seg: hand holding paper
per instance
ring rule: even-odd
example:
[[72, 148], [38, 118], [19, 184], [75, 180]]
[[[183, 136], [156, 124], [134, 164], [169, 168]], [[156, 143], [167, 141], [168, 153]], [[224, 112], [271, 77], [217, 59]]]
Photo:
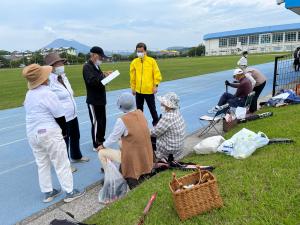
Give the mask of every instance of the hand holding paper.
[[120, 75], [119, 71], [117, 70], [113, 72], [101, 81], [102, 84], [105, 85], [107, 84]]

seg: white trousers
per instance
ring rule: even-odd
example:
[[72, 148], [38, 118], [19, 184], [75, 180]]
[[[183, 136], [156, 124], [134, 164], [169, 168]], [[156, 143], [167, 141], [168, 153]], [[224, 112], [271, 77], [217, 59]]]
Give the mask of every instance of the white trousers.
[[99, 150], [98, 155], [100, 161], [104, 170], [106, 170], [107, 163], [107, 159], [111, 159], [109, 160], [116, 162], [121, 163], [121, 152], [120, 150], [106, 149], [101, 149], [103, 150]]
[[38, 169], [39, 182], [40, 188], [42, 192], [49, 192], [53, 190], [51, 174], [51, 163], [54, 168], [58, 178], [60, 184], [63, 190], [69, 193], [73, 191], [73, 176], [71, 171], [70, 162], [68, 158], [67, 152], [66, 145], [61, 133], [61, 129], [49, 129], [47, 130], [40, 130], [39, 134], [33, 135], [28, 137], [29, 143], [32, 149], [36, 162]]

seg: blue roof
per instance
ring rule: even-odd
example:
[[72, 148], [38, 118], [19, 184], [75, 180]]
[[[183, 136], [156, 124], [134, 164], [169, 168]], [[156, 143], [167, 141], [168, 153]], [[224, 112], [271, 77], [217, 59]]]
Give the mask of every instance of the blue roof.
[[253, 28], [244, 29], [229, 31], [214, 33], [212, 33], [204, 35], [203, 39], [206, 40], [220, 38], [234, 36], [250, 35], [253, 34], [264, 33], [277, 32], [282, 31], [295, 30], [299, 29], [300, 31], [300, 23], [294, 23], [292, 24], [276, 25], [272, 26], [268, 26]]

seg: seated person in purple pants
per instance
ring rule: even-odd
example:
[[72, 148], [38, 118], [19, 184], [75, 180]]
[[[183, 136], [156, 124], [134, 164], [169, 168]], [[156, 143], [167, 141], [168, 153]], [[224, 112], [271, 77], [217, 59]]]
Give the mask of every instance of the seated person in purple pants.
[[234, 95], [230, 93], [225, 92], [221, 97], [217, 105], [213, 109], [209, 110], [209, 113], [213, 113], [217, 111], [220, 109], [220, 105], [221, 106], [228, 103], [230, 107], [235, 107], [233, 108], [239, 107], [243, 107], [245, 103], [247, 97], [251, 92], [253, 88], [251, 82], [247, 77], [246, 79], [245, 73], [240, 69], [236, 69], [233, 74], [238, 83], [231, 83], [227, 80], [225, 81], [225, 85], [238, 89]]

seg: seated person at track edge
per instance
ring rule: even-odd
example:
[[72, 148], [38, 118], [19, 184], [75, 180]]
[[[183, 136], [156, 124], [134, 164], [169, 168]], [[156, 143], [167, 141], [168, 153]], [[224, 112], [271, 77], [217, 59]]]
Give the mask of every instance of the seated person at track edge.
[[[147, 120], [141, 110], [137, 110], [134, 96], [130, 93], [123, 93], [119, 98], [117, 102], [118, 108], [124, 113], [116, 122], [112, 132], [105, 142], [97, 148], [99, 158], [102, 164], [105, 173], [107, 162], [107, 158], [113, 161], [121, 163], [121, 171], [128, 184], [129, 188], [131, 189], [137, 186], [141, 180], [140, 176], [151, 173], [153, 166], [153, 152], [150, 137], [150, 132], [147, 124]], [[120, 147], [121, 151], [110, 149], [107, 148], [118, 141], [121, 140]]]
[[168, 159], [171, 153], [176, 160], [180, 158], [182, 154], [183, 150], [185, 134], [185, 123], [183, 118], [179, 110], [179, 97], [175, 93], [171, 92], [161, 97], [159, 95], [158, 100], [160, 101], [162, 110], [162, 116], [157, 124], [151, 131], [151, 136], [157, 138], [156, 145], [156, 150], [155, 152], [157, 160]]
[[241, 69], [238, 69], [234, 70], [234, 76], [238, 83], [231, 83], [227, 80], [225, 81], [225, 85], [235, 88], [237, 88], [236, 92], [234, 95], [230, 93], [225, 92], [221, 97], [217, 105], [213, 109], [209, 111], [209, 113], [213, 113], [218, 111], [219, 110], [221, 106], [228, 103], [230, 107], [235, 107], [233, 108], [239, 107], [243, 107], [246, 101], [247, 97], [251, 92], [253, 88], [251, 82], [248, 78], [246, 78], [244, 71]]

